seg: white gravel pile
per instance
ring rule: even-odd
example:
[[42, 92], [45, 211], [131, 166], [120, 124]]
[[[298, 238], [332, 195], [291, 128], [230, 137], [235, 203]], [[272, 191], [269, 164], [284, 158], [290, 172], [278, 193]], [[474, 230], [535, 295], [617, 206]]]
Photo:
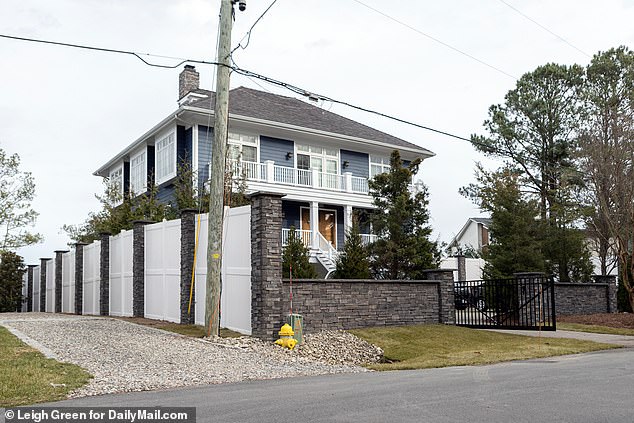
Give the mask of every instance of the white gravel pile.
[[[74, 397], [120, 392], [148, 390], [249, 380], [366, 371], [365, 369], [348, 363], [362, 363], [361, 358], [378, 352], [352, 353], [353, 349], [340, 349], [339, 344], [360, 345], [362, 341], [355, 337], [354, 341], [342, 332], [332, 332], [338, 337], [322, 356], [315, 351], [327, 343], [328, 334], [307, 336], [308, 342], [296, 351], [290, 352], [278, 346], [251, 338], [203, 340], [190, 338], [156, 329], [114, 319], [32, 313], [19, 315], [0, 315], [0, 324], [16, 329], [52, 351], [60, 360], [76, 364], [84, 368], [95, 377], [87, 384], [70, 395]], [[349, 360], [336, 357], [346, 357], [349, 352]]]
[[322, 331], [318, 333], [305, 335], [304, 343], [295, 347], [292, 351], [269, 342], [265, 342], [251, 337], [227, 338], [218, 338], [210, 339], [211, 342], [216, 342], [247, 350], [255, 351], [272, 358], [294, 362], [307, 360], [332, 365], [340, 365], [357, 366], [381, 361], [383, 354], [382, 349], [361, 339], [350, 333], [343, 331]]

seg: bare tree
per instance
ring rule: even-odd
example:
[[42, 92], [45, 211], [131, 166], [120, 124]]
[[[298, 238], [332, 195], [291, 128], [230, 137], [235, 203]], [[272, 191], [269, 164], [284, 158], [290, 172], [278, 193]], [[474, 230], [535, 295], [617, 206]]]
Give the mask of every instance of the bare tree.
[[579, 154], [586, 184], [591, 211], [589, 225], [596, 233], [601, 251], [607, 252], [613, 246], [618, 257], [621, 270], [621, 280], [628, 293], [630, 304], [634, 305], [634, 253], [633, 249], [634, 237], [634, 53], [625, 47], [621, 47], [596, 55], [587, 69], [584, 91], [585, 119], [586, 124], [581, 136], [579, 146]]

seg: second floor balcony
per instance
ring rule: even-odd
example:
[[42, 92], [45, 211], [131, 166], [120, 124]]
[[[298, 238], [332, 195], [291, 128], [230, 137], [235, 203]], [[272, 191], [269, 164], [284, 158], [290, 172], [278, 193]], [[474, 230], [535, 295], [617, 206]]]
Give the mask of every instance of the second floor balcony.
[[300, 169], [292, 167], [275, 165], [273, 161], [267, 161], [263, 163], [244, 161], [237, 161], [232, 164], [232, 170], [234, 178], [242, 178], [248, 181], [255, 181], [276, 184], [305, 187], [309, 187], [333, 191], [363, 194], [369, 194], [368, 182], [368, 178], [352, 176], [352, 173], [348, 172], [340, 174], [321, 172], [316, 169]]

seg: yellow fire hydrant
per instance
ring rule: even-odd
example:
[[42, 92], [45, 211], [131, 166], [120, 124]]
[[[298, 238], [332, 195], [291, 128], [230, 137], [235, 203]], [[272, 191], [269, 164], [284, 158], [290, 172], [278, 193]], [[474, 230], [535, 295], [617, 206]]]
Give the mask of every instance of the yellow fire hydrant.
[[276, 340], [275, 343], [276, 344], [289, 349], [293, 350], [297, 343], [297, 340], [293, 338], [294, 334], [292, 327], [288, 324], [284, 324], [278, 333], [280, 335], [280, 339]]

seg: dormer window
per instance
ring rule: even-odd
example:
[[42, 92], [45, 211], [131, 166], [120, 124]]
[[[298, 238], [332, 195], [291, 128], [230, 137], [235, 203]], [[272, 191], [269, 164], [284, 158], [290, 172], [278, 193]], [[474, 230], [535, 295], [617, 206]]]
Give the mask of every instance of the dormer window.
[[176, 176], [176, 141], [174, 132], [171, 132], [158, 140], [155, 146], [155, 159], [156, 184], [158, 185]]

